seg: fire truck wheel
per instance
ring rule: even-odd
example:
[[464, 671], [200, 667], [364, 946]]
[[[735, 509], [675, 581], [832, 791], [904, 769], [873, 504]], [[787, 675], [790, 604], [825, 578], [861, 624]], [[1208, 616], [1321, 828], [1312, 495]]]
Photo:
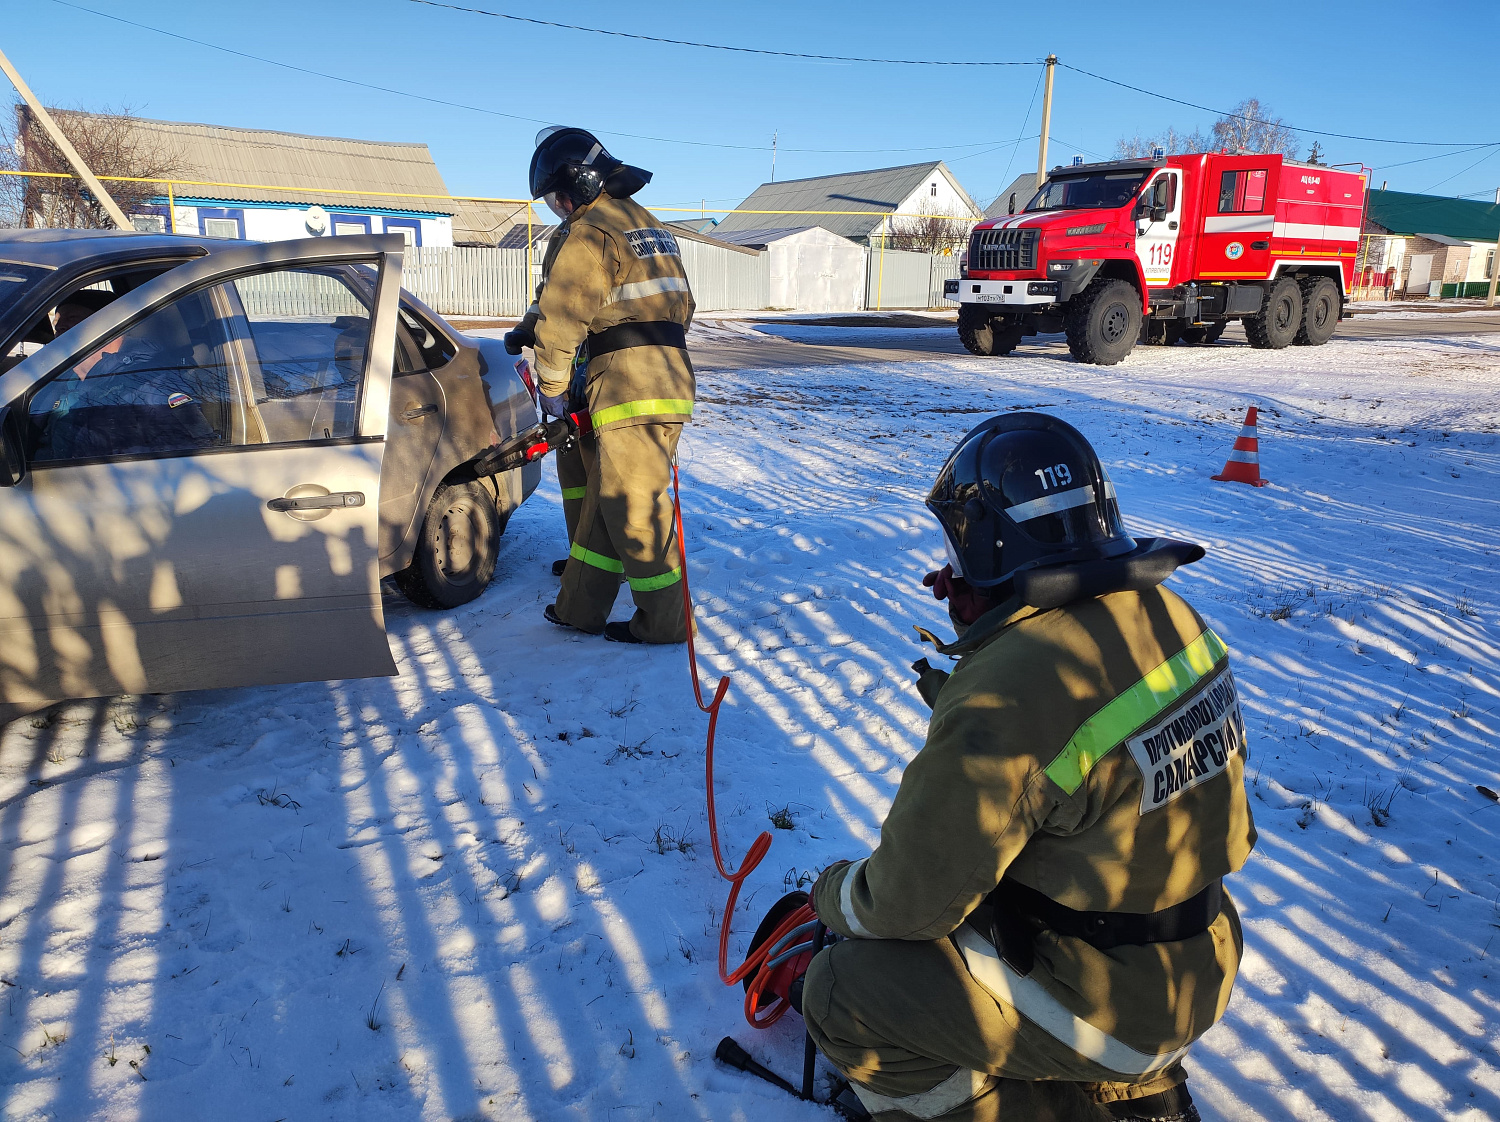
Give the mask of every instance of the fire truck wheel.
[[1064, 326], [1070, 351], [1075, 361], [1100, 365], [1116, 365], [1131, 352], [1141, 331], [1142, 312], [1140, 295], [1133, 285], [1123, 280], [1100, 278], [1092, 282], [1067, 308], [1064, 315]]
[[1192, 327], [1183, 329], [1182, 339], [1190, 345], [1203, 345], [1215, 343], [1222, 335], [1227, 324], [1222, 321], [1202, 327]]
[[959, 313], [958, 330], [960, 340], [969, 352], [978, 356], [987, 357], [1008, 355], [1018, 345], [1022, 337], [1021, 329], [991, 318], [981, 309], [962, 308]]
[[1251, 346], [1260, 349], [1281, 349], [1293, 344], [1302, 324], [1302, 291], [1294, 278], [1282, 277], [1273, 284], [1261, 314], [1244, 318], [1244, 327]]
[[1303, 301], [1302, 325], [1294, 339], [1297, 345], [1313, 346], [1322, 345], [1331, 338], [1337, 325], [1340, 306], [1340, 291], [1332, 280], [1326, 277], [1306, 277], [1300, 281]]

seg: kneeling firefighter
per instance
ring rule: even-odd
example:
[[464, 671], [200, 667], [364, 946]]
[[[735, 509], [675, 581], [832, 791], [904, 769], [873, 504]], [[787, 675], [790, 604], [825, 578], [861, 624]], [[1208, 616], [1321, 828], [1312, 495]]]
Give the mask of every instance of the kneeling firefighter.
[[[695, 309], [675, 236], [629, 197], [649, 180], [650, 174], [615, 160], [591, 134], [579, 128], [555, 128], [540, 133], [530, 169], [530, 187], [563, 221], [537, 303], [534, 350], [543, 411], [559, 418], [572, 412], [567, 400], [575, 354], [584, 346], [587, 363], [582, 392], [591, 418], [595, 447], [584, 449], [584, 490], [558, 597], [544, 612], [550, 621], [624, 642], [675, 643], [686, 641], [689, 625], [682, 600], [680, 553], [672, 517], [671, 470], [682, 426], [694, 409], [695, 381], [684, 338]], [[630, 622], [606, 623], [622, 578], [629, 583], [637, 610]]]
[[1241, 923], [1220, 879], [1244, 865], [1256, 837], [1244, 789], [1245, 731], [1225, 646], [1191, 607], [1161, 584], [1177, 567], [1203, 557], [1202, 547], [1169, 539], [1131, 539], [1121, 522], [1114, 490], [1089, 443], [1073, 427], [1043, 414], [1016, 413], [990, 419], [967, 434], [945, 465], [927, 501], [942, 525], [951, 563], [926, 581], [948, 605], [960, 638], [937, 649], [959, 660], [950, 677], [919, 662], [920, 690], [933, 709], [926, 744], [907, 767], [873, 854], [825, 869], [810, 899], [819, 920], [843, 939], [815, 956], [793, 994], [812, 1040], [877, 1119], [1064, 1119], [1197, 1120], [1181, 1061], [1188, 1047], [1224, 1014], [1242, 953]]

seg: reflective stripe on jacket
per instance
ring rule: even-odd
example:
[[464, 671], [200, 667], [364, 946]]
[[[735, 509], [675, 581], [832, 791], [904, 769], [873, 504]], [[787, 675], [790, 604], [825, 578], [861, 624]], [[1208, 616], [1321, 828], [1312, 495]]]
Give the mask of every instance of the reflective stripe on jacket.
[[[675, 235], [637, 203], [603, 196], [574, 212], [566, 226], [568, 236], [552, 259], [539, 299], [536, 326], [536, 370], [543, 392], [554, 397], [565, 389], [569, 359], [588, 336], [627, 323], [672, 323], [690, 326], [694, 305]], [[596, 431], [620, 425], [686, 421], [692, 414], [696, 388], [692, 365], [684, 348], [647, 344], [590, 356], [585, 394]]]

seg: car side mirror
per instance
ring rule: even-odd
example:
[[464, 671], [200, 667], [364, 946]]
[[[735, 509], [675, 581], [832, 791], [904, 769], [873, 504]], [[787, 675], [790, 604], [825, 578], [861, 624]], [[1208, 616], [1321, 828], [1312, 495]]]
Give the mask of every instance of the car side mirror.
[[1016, 211], [1017, 196], [1015, 192], [1012, 192], [1009, 198], [1008, 211], [1009, 215], [1014, 215]]
[[1150, 218], [1152, 222], [1160, 221], [1164, 221], [1167, 217], [1169, 209], [1164, 203], [1150, 208]]
[[20, 483], [26, 474], [25, 442], [21, 414], [8, 406], [0, 409], [0, 487], [11, 487]]

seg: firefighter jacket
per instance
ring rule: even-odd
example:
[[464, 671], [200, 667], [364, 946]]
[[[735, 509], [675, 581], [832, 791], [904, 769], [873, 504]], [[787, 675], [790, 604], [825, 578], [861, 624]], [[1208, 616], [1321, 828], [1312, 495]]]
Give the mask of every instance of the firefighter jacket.
[[567, 233], [549, 265], [544, 263], [546, 281], [538, 300], [535, 353], [537, 373], [543, 393], [555, 397], [566, 390], [573, 356], [581, 343], [590, 343], [586, 398], [595, 431], [631, 424], [686, 421], [693, 411], [696, 379], [682, 339], [695, 309], [675, 236], [635, 201], [603, 195], [575, 211], [561, 230]]
[[1012, 600], [981, 617], [946, 653], [963, 656], [938, 693], [925, 745], [908, 766], [871, 856], [826, 870], [814, 888], [814, 907], [831, 930], [855, 938], [930, 940], [952, 935], [979, 984], [1076, 1051], [1133, 1079], [1165, 1068], [1224, 1013], [1243, 946], [1238, 919], [1229, 897], [1208, 930], [1185, 940], [1097, 949], [1081, 939], [1044, 930], [1034, 938], [1035, 964], [1024, 977], [1001, 960], [989, 939], [987, 895], [1006, 877], [1076, 911], [1152, 913], [1183, 903], [1244, 864], [1256, 837], [1242, 782], [1246, 755], [1243, 721], [1224, 645], [1186, 602], [1161, 586], [1140, 592], [1119, 592], [1042, 612]]

